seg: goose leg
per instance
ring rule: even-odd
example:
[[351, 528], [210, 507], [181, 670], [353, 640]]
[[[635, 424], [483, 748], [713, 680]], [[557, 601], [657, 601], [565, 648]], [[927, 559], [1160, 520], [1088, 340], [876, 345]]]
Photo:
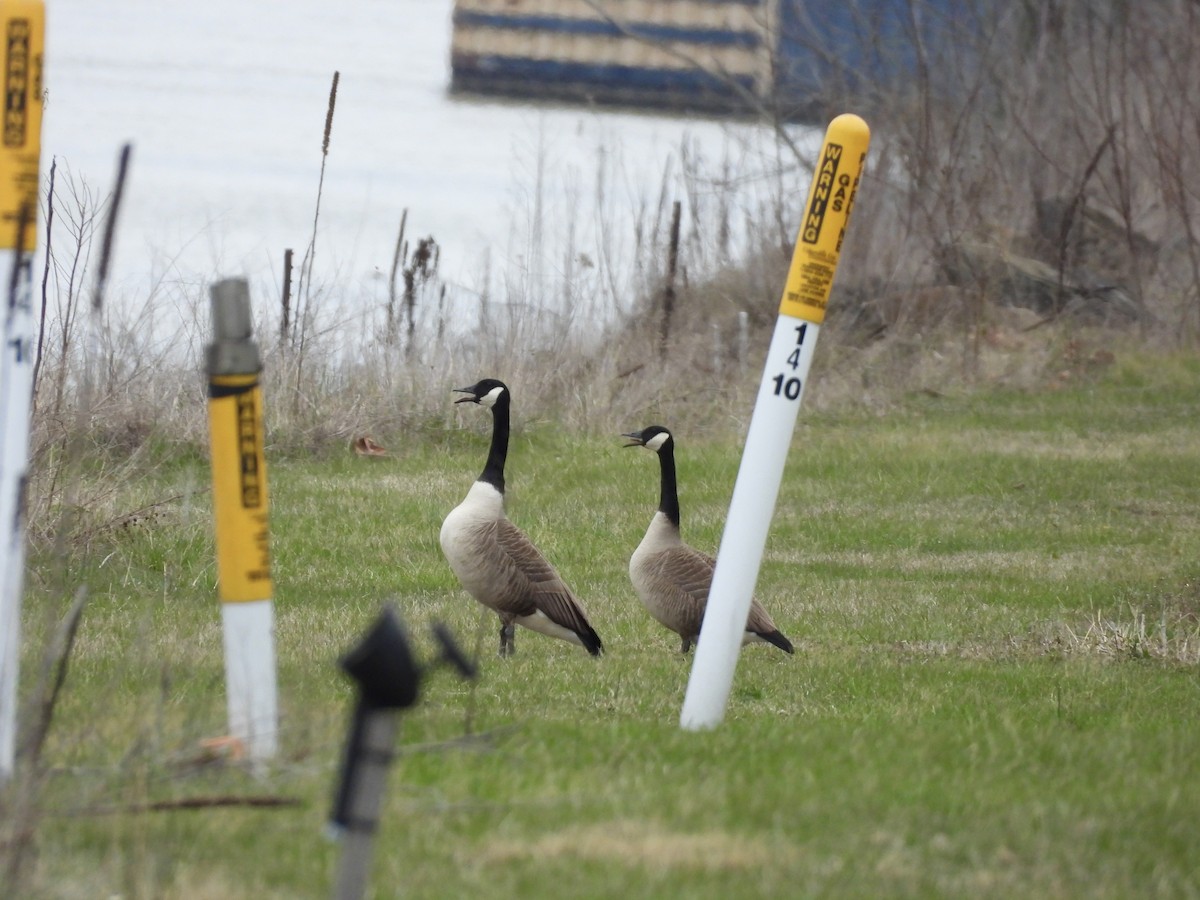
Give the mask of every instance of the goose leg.
[[500, 631], [500, 640], [499, 655], [502, 657], [511, 657], [515, 652], [514, 640], [515, 628], [515, 624], [511, 622], [502, 624]]
[[683, 637], [682, 639], [680, 652], [684, 654], [688, 653], [691, 648], [692, 642], [688, 637]]

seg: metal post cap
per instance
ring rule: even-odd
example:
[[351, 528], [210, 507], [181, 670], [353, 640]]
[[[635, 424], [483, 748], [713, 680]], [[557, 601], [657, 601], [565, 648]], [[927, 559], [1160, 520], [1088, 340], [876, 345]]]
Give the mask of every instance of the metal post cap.
[[421, 673], [415, 662], [404, 630], [392, 605], [386, 604], [372, 627], [363, 637], [359, 644], [347, 652], [339, 661], [340, 667], [359, 684], [362, 701], [374, 707], [396, 709], [410, 707], [416, 703]]

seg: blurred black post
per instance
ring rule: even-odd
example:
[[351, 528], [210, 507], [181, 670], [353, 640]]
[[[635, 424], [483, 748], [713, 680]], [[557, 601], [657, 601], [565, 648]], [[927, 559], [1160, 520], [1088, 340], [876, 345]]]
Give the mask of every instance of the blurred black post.
[[[374, 838], [399, 725], [398, 712], [416, 704], [423, 672], [414, 661], [406, 634], [392, 605], [388, 603], [360, 643], [339, 659], [339, 665], [358, 685], [358, 697], [343, 755], [339, 782], [330, 819], [330, 830], [342, 843], [342, 852], [333, 895], [336, 900], [356, 900], [364, 895], [370, 871]], [[433, 628], [443, 653], [433, 664], [447, 662], [467, 678], [475, 677], [475, 667], [461, 654], [447, 630], [440, 625]]]

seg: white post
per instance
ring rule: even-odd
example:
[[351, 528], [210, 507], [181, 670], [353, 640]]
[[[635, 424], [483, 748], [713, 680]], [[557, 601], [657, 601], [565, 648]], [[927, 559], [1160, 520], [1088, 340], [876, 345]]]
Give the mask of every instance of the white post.
[[853, 203], [865, 161], [870, 132], [865, 122], [855, 115], [841, 115], [829, 125], [814, 176], [755, 405], [723, 535], [681, 714], [681, 726], [688, 731], [715, 728], [723, 719], [772, 516], [798, 412]]
[[277, 745], [277, 706], [271, 566], [269, 543], [267, 476], [264, 454], [259, 351], [252, 338], [249, 288], [244, 279], [228, 279], [211, 286], [214, 339], [207, 350], [211, 455], [219, 591], [222, 607], [229, 734], [242, 741], [251, 760], [259, 763], [275, 756]]
[[248, 602], [225, 602], [221, 603], [225, 661], [227, 708], [230, 734], [244, 741], [250, 760], [259, 761], [274, 757], [277, 747], [277, 711], [273, 608], [272, 599]]
[[0, 427], [3, 431], [0, 453], [0, 785], [11, 777], [14, 768], [15, 756], [21, 613], [24, 578], [25, 544], [24, 506], [33, 377], [35, 329], [32, 308], [31, 258], [14, 250], [2, 250], [0, 256], [0, 284], [9, 286], [3, 338], [3, 352], [0, 358]]
[[15, 765], [21, 613], [25, 558], [25, 488], [29, 441], [35, 346], [35, 328], [32, 301], [31, 255], [37, 245], [36, 220], [40, 182], [40, 142], [42, 107], [45, 9], [41, 0], [5, 0], [0, 3], [0, 18], [5, 34], [2, 56], [6, 87], [4, 139], [0, 148], [0, 295], [5, 298], [3, 345], [0, 349], [0, 593], [0, 786], [11, 778]]

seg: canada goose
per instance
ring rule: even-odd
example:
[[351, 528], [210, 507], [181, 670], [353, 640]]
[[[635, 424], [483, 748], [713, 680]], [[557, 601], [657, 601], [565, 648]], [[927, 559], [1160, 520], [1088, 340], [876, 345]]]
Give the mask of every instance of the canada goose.
[[[677, 492], [673, 437], [666, 428], [654, 425], [637, 432], [622, 434], [631, 441], [626, 447], [643, 446], [658, 453], [661, 472], [661, 490], [659, 506], [641, 542], [630, 558], [629, 571], [631, 580], [642, 602], [655, 619], [682, 637], [681, 652], [686, 653], [698, 638], [712, 581], [715, 559], [683, 543], [680, 533], [680, 512]], [[742, 644], [764, 642], [772, 644], [790, 654], [794, 652], [793, 645], [777, 628], [767, 612], [756, 599], [752, 600]]]
[[581, 645], [593, 656], [602, 654], [602, 643], [573, 594], [548, 561], [521, 530], [508, 519], [504, 511], [505, 467], [510, 428], [510, 391], [503, 382], [489, 378], [454, 392], [467, 394], [455, 403], [472, 402], [492, 409], [493, 431], [488, 457], [482, 473], [469, 490], [465, 499], [447, 515], [440, 530], [440, 543], [447, 560], [464, 588], [480, 603], [496, 612], [501, 620], [499, 655], [508, 657], [514, 653], [514, 624]]

